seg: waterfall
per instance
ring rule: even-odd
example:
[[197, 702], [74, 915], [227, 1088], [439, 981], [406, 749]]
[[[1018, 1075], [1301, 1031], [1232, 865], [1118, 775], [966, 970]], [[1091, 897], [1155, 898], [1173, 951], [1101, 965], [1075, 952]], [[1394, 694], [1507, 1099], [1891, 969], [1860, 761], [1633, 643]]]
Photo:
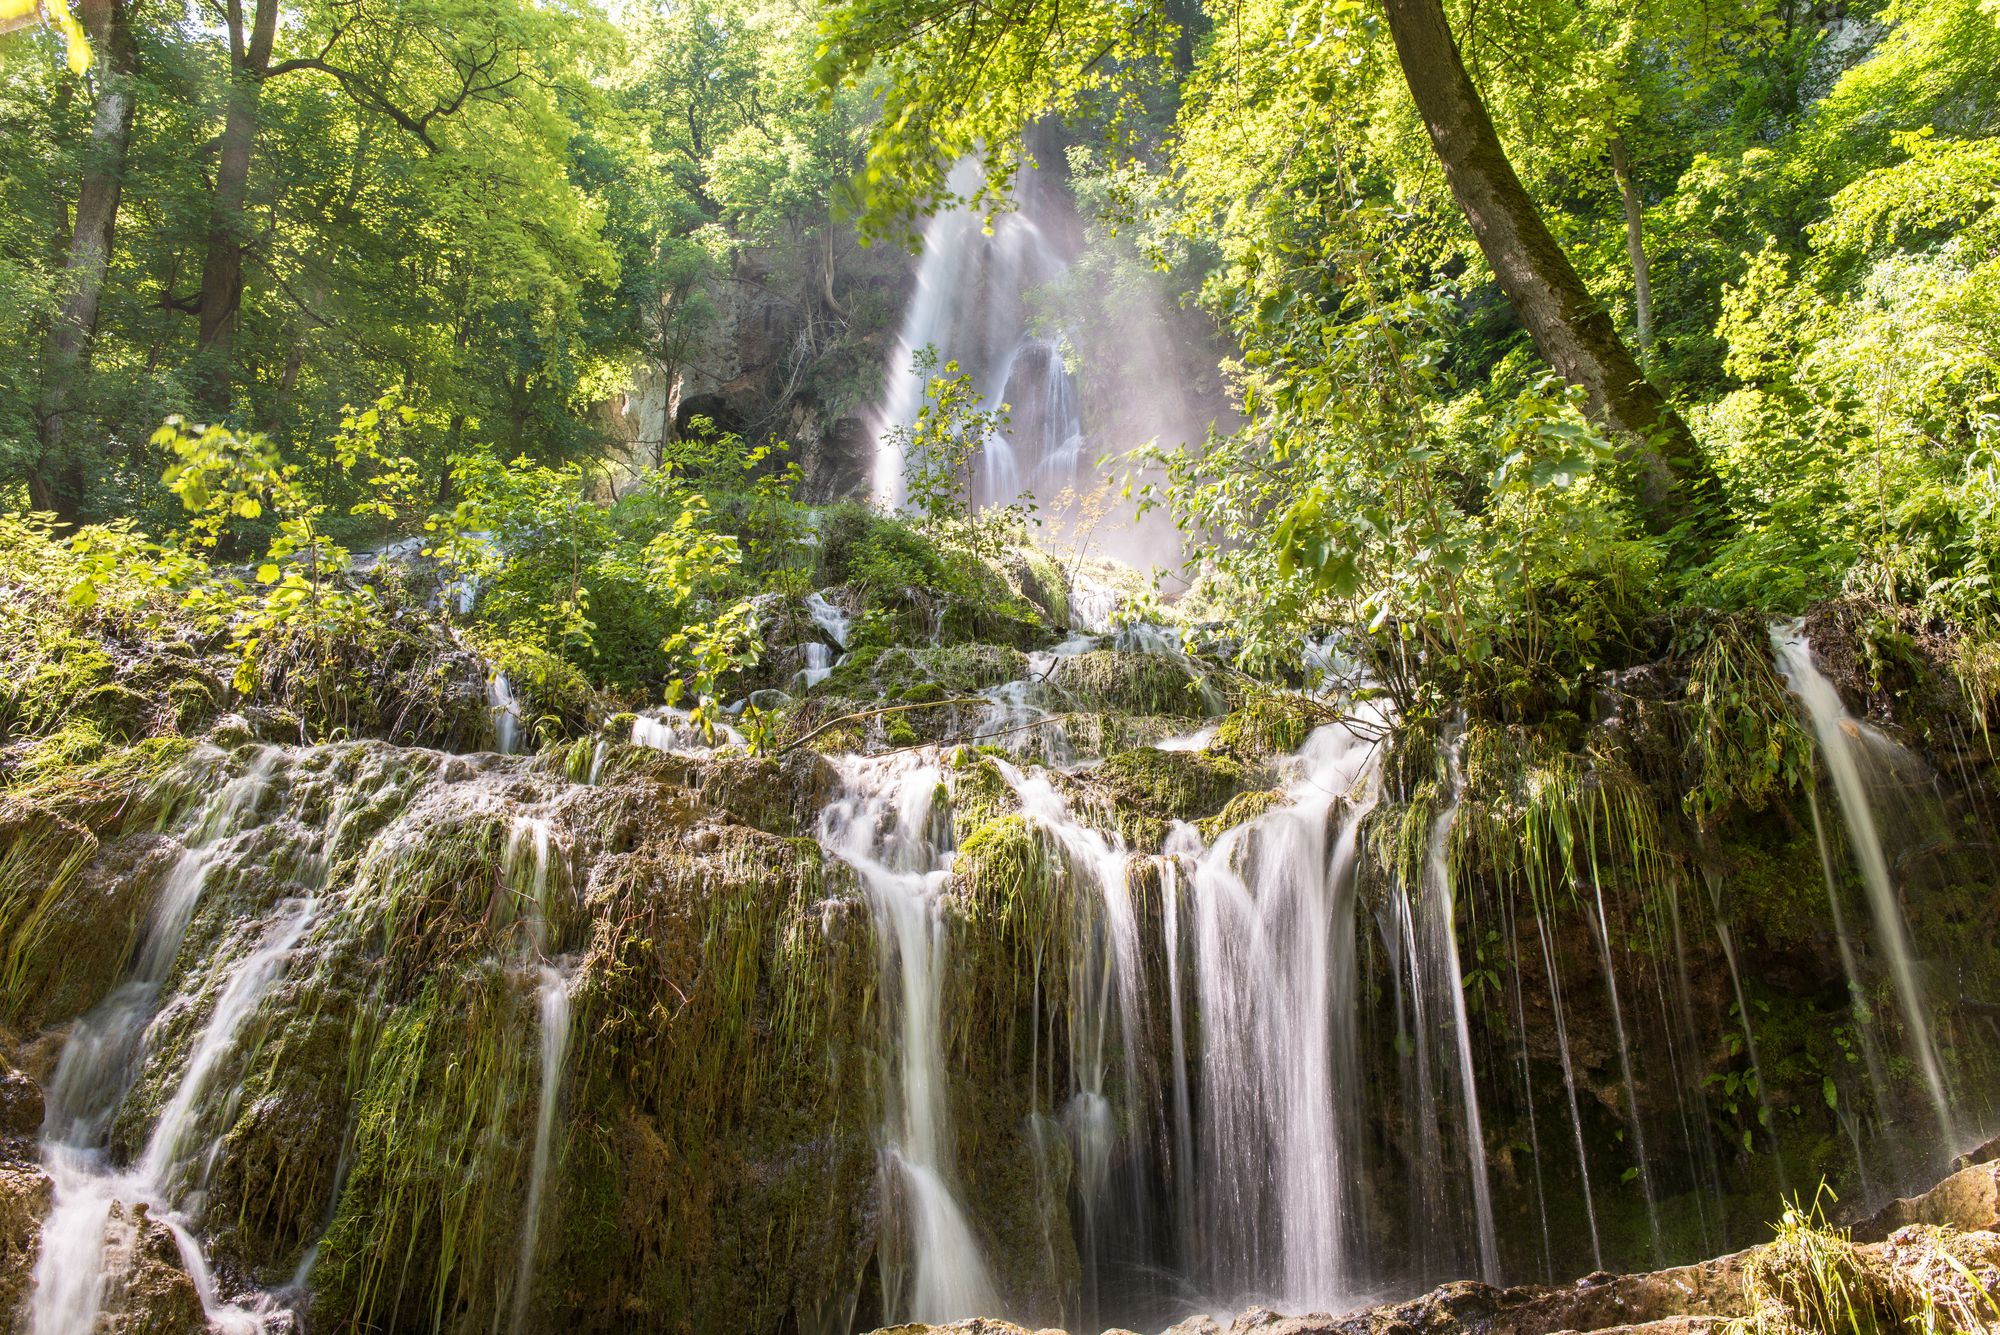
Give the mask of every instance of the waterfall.
[[570, 972], [566, 967], [544, 964], [538, 971], [540, 1046], [539, 1082], [536, 1130], [524, 1207], [518, 1265], [513, 1296], [510, 1329], [516, 1335], [524, 1328], [535, 1268], [544, 1194], [556, 1133], [556, 1123], [566, 1058], [571, 1038]]
[[875, 925], [888, 1013], [893, 1017], [890, 1090], [884, 1113], [883, 1158], [888, 1190], [903, 1209], [902, 1235], [883, 1246], [885, 1303], [898, 1317], [936, 1323], [996, 1313], [999, 1305], [982, 1247], [958, 1192], [954, 1134], [945, 1068], [941, 990], [946, 964], [946, 932], [939, 900], [949, 882], [949, 814], [935, 805], [944, 775], [933, 761], [909, 754], [879, 760], [849, 759], [841, 767], [845, 793], [822, 813], [818, 840], [829, 855], [853, 869], [865, 890]]
[[[872, 494], [878, 506], [895, 510], [905, 502], [903, 435], [916, 421], [928, 388], [926, 377], [913, 370], [916, 356], [927, 347], [937, 353], [937, 375], [954, 360], [971, 381], [988, 411], [1009, 403], [1015, 410], [1011, 426], [985, 441], [970, 500], [977, 505], [1006, 504], [1047, 484], [1049, 497], [1073, 475], [1082, 456], [1083, 436], [1076, 393], [1056, 340], [1030, 335], [1024, 299], [1029, 291], [1060, 276], [1067, 265], [1041, 215], [1041, 192], [1030, 188], [1014, 209], [995, 215], [989, 233], [985, 214], [962, 205], [940, 210], [925, 225], [915, 288], [888, 369], [888, 382], [877, 420]], [[983, 168], [970, 156], [956, 164], [946, 183], [951, 195], [964, 199], [978, 189]]]
[[632, 743], [636, 745], [672, 754], [710, 755], [719, 748], [744, 745], [746, 740], [740, 731], [726, 722], [713, 721], [708, 731], [694, 721], [689, 711], [673, 707], [659, 707], [635, 716], [632, 727]]
[[851, 631], [851, 621], [848, 614], [828, 600], [822, 592], [814, 592], [804, 600], [808, 613], [815, 626], [833, 642], [832, 646], [821, 640], [809, 640], [802, 647], [805, 663], [802, 675], [804, 687], [810, 689], [826, 679], [837, 664], [834, 648], [845, 651]]
[[114, 1271], [106, 1244], [114, 1203], [141, 1204], [172, 1231], [211, 1327], [235, 1335], [264, 1331], [276, 1314], [267, 1302], [257, 1310], [221, 1300], [206, 1258], [179, 1208], [197, 1195], [221, 1142], [199, 1143], [202, 1115], [230, 1099], [213, 1088], [221, 1061], [240, 1047], [242, 1034], [316, 916], [319, 895], [282, 902], [258, 943], [238, 960], [224, 964], [211, 1012], [194, 1039], [190, 1057], [134, 1165], [122, 1168], [112, 1160], [108, 1143], [112, 1119], [139, 1073], [167, 980], [224, 842], [249, 829], [281, 753], [267, 749], [211, 800], [167, 876], [152, 909], [143, 946], [128, 979], [73, 1027], [51, 1082], [42, 1133], [43, 1161], [55, 1188], [35, 1270], [28, 1325], [34, 1335], [68, 1335], [94, 1329]]
[[1635, 1164], [1643, 1194], [1655, 1265], [1663, 1266], [1665, 1262], [1661, 1247], [1662, 1229], [1645, 1137], [1643, 1111], [1639, 1103], [1632, 1064], [1631, 1052], [1619, 990], [1609, 922], [1601, 882], [1593, 885], [1596, 913], [1594, 927], [1604, 969], [1606, 986], [1616, 1040], [1628, 1119], [1633, 1132]]
[[1219, 1293], [1277, 1300], [1304, 1310], [1336, 1310], [1352, 1292], [1360, 1237], [1357, 1225], [1356, 987], [1353, 936], [1355, 839], [1365, 807], [1346, 807], [1331, 843], [1327, 832], [1335, 807], [1360, 781], [1374, 750], [1361, 735], [1335, 723], [1314, 731], [1295, 760], [1299, 774], [1286, 789], [1290, 802], [1224, 834], [1197, 860], [1192, 876], [1194, 972], [1202, 1036], [1197, 1114], [1196, 1247], [1198, 1278]]
[[1183, 865], [1192, 865], [1204, 851], [1198, 831], [1178, 822], [1168, 835], [1161, 862], [1161, 897], [1163, 944], [1166, 958], [1172, 1082], [1171, 1137], [1169, 1165], [1173, 1177], [1175, 1237], [1182, 1254], [1190, 1253], [1196, 1233], [1194, 1184], [1196, 1166], [1187, 1038], [1187, 1005], [1184, 995], [1184, 947], [1180, 923], [1185, 895]]
[[[1023, 816], [1054, 843], [1061, 853], [1067, 877], [1083, 892], [1072, 896], [1076, 937], [1071, 964], [1071, 1072], [1075, 1089], [1064, 1117], [1071, 1137], [1080, 1206], [1086, 1313], [1098, 1306], [1107, 1250], [1144, 1254], [1148, 1210], [1141, 1183], [1134, 1179], [1132, 1200], [1114, 1201], [1110, 1190], [1116, 1156], [1124, 1129], [1141, 1119], [1153, 1103], [1138, 1061], [1147, 1043], [1142, 998], [1145, 964], [1130, 883], [1131, 855], [1121, 840], [1081, 823], [1045, 773], [1027, 773], [997, 758], [992, 762], [1019, 799]], [[1111, 1052], [1115, 1040], [1120, 1056], [1116, 1073], [1126, 1106], [1114, 1107]]]
[[1456, 891], [1450, 872], [1447, 851], [1450, 832], [1458, 813], [1456, 765], [1454, 761], [1454, 797], [1434, 826], [1426, 863], [1423, 918], [1428, 922], [1434, 960], [1441, 955], [1446, 973], [1434, 983], [1449, 995], [1462, 1108], [1467, 1173], [1472, 1192], [1480, 1271], [1487, 1283], [1500, 1282], [1496, 1229], [1492, 1210], [1486, 1152], [1464, 992], [1464, 973], [1458, 947], [1455, 917]]
[[[1906, 1043], [1921, 1074], [1949, 1155], [1956, 1147], [1956, 1133], [1951, 1104], [1929, 1019], [1929, 1008], [1917, 970], [1896, 885], [1892, 879], [1870, 795], [1869, 776], [1909, 758], [1887, 737], [1847, 712], [1833, 683], [1816, 667], [1801, 623], [1773, 627], [1771, 635], [1779, 671], [1804, 708], [1818, 742], [1819, 755], [1833, 786], [1847, 830], [1849, 849], [1859, 870], [1875, 926], [1877, 943], [1884, 955], [1904, 1023]], [[1839, 887], [1830, 877], [1827, 889], [1838, 910]], [[1841, 932], [1844, 959], [1852, 966], [1844, 926]]]
[[518, 750], [520, 723], [519, 703], [506, 672], [497, 672], [489, 683], [489, 711], [494, 724], [496, 748], [501, 755], [512, 755]]

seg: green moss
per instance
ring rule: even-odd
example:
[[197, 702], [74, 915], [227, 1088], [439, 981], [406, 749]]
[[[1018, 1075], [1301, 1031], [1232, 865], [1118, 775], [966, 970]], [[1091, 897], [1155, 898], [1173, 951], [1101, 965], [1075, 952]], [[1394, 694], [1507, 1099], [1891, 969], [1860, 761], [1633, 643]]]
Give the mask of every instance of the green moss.
[[1292, 705], [1280, 697], [1258, 695], [1227, 716], [1219, 723], [1214, 743], [1216, 748], [1248, 757], [1296, 753], [1311, 729], [1307, 719]]
[[828, 695], [850, 697], [875, 695], [909, 701], [965, 695], [1026, 676], [1027, 659], [1019, 650], [1005, 645], [973, 643], [930, 647], [863, 648], [852, 653], [847, 661], [835, 669], [817, 690]]
[[1810, 834], [1800, 830], [1795, 837], [1772, 837], [1769, 829], [1739, 828], [1722, 846], [1721, 904], [1729, 919], [1756, 933], [1759, 939], [1773, 946], [1797, 945], [1814, 939], [1824, 928], [1827, 916], [1827, 888], [1818, 854]]
[[1212, 843], [1227, 831], [1257, 818], [1275, 808], [1285, 805], [1289, 799], [1282, 789], [1274, 788], [1244, 792], [1235, 795], [1217, 814], [1198, 822], [1198, 828], [1205, 841]]
[[[973, 830], [962, 843], [954, 866], [963, 908], [962, 930], [975, 961], [967, 976], [979, 976], [982, 951], [986, 967], [1005, 965], [994, 977], [1007, 980], [1010, 996], [1034, 987], [1039, 976], [1050, 989], [1058, 988], [1050, 968], [1063, 958], [1060, 952], [1068, 924], [1061, 893], [1064, 869], [1060, 855], [1022, 815], [1010, 814], [996, 817]], [[988, 1002], [974, 1009], [985, 1011], [995, 1026], [1011, 1027], [1011, 1018]]]
[[1018, 805], [1013, 791], [993, 762], [993, 757], [969, 748], [961, 748], [952, 754], [950, 765], [951, 806], [955, 839], [960, 846], [977, 831], [1000, 816], [1016, 812]]
[[971, 553], [942, 548], [902, 522], [851, 504], [827, 509], [820, 525], [819, 565], [814, 582], [820, 585], [845, 584], [854, 592], [863, 612], [856, 622], [856, 646], [981, 641], [1033, 648], [1052, 639], [1049, 623], [1032, 603], [1016, 595], [1003, 573]]
[[314, 1311], [329, 1325], [478, 1329], [497, 1321], [509, 1289], [532, 1124], [535, 1081], [530, 998], [495, 967], [435, 976], [415, 999], [385, 1021], [357, 1095], [352, 1151], [353, 1166], [321, 1246], [315, 1273]]
[[1090, 781], [1115, 827], [1136, 847], [1158, 847], [1171, 821], [1199, 821], [1216, 815], [1244, 785], [1248, 776], [1242, 763], [1220, 752], [1166, 750], [1141, 748], [1114, 754], [1090, 774]]
[[1097, 650], [1058, 659], [1050, 675], [1050, 684], [1074, 709], [1104, 710], [1143, 715], [1202, 716], [1205, 706], [1196, 681], [1179, 659], [1165, 655], [1112, 650]]
[[357, 937], [311, 953], [310, 964], [276, 988], [265, 1013], [276, 1017], [275, 1030], [257, 1047], [243, 1079], [238, 1117], [226, 1132], [210, 1183], [207, 1216], [213, 1251], [270, 1283], [282, 1282], [314, 1243], [334, 1206], [348, 1130], [348, 1111], [363, 1089], [364, 1063], [373, 1049], [380, 1012], [367, 956]]

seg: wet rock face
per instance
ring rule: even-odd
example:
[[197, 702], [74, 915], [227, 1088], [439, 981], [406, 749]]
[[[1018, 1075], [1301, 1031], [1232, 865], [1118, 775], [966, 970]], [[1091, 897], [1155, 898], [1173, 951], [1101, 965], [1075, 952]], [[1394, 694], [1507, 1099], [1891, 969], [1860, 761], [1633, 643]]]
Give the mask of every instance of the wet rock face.
[[17, 1329], [33, 1286], [33, 1271], [40, 1252], [40, 1226], [52, 1200], [52, 1184], [46, 1173], [30, 1159], [12, 1158], [0, 1164], [0, 1329]]
[[202, 1335], [209, 1329], [195, 1285], [185, 1267], [173, 1232], [150, 1216], [145, 1207], [114, 1204], [106, 1224], [106, 1267], [109, 1275], [95, 1335]]
[[1963, 1231], [2000, 1232], [2000, 1162], [1984, 1162], [1964, 1168], [1922, 1195], [1896, 1200], [1853, 1228], [1856, 1241], [1869, 1242], [1883, 1241], [1898, 1230], [1911, 1225], [1943, 1226]]
[[[1197, 1314], [1171, 1327], [1162, 1335], [1582, 1335], [1704, 1335], [1745, 1328], [1801, 1332], [1904, 1329], [1993, 1330], [2000, 1316], [2000, 1235], [1911, 1226], [1879, 1244], [1856, 1245], [1833, 1233], [1792, 1233], [1775, 1243], [1694, 1265], [1644, 1274], [1591, 1276], [1574, 1285], [1501, 1289], [1472, 1280], [1444, 1284], [1416, 1298], [1342, 1314], [1287, 1315], [1255, 1306], [1224, 1320]], [[888, 1327], [873, 1335], [1028, 1335], [1021, 1328], [992, 1320]], [[1818, 1287], [1830, 1275], [1841, 1285], [1837, 1297]]]

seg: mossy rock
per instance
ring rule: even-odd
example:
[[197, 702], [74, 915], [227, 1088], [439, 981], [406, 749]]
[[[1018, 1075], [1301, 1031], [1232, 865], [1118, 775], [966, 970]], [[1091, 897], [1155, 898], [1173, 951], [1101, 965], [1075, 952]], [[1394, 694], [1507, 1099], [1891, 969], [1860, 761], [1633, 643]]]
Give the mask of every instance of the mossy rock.
[[941, 547], [901, 520], [876, 514], [859, 505], [842, 505], [822, 512], [815, 585], [844, 585], [846, 600], [858, 610], [854, 646], [924, 643], [947, 644], [982, 641], [1030, 649], [1053, 641], [1052, 626], [1032, 603], [1016, 595], [1006, 576], [975, 554]]
[[154, 835], [140, 835], [104, 842], [89, 831], [39, 808], [0, 807], [0, 891], [7, 905], [0, 926], [11, 965], [5, 987], [6, 1014], [11, 1022], [30, 1029], [62, 1023], [94, 1007], [117, 986], [162, 877], [183, 856], [177, 846]]
[[209, 1329], [197, 1288], [184, 1263], [174, 1231], [151, 1216], [146, 1206], [113, 1202], [107, 1218], [105, 1232], [105, 1268], [109, 1278], [102, 1291], [95, 1330], [120, 1335], [201, 1335]]
[[961, 848], [973, 834], [999, 817], [1018, 811], [1018, 802], [1011, 788], [993, 762], [993, 756], [971, 748], [961, 748], [951, 757], [949, 782], [951, 793], [951, 808], [955, 840]]
[[348, 1124], [351, 1071], [372, 1043], [374, 1023], [367, 952], [352, 938], [316, 949], [296, 973], [275, 986], [263, 1013], [275, 1019], [246, 1071], [235, 1120], [226, 1131], [210, 1182], [205, 1220], [211, 1232], [211, 1251], [269, 1283], [283, 1281], [313, 1244], [333, 1207]]
[[1027, 676], [1027, 656], [1012, 646], [984, 643], [970, 643], [957, 645], [859, 650], [833, 671], [819, 689], [828, 695], [849, 696], [875, 695], [892, 700], [913, 701], [917, 699], [968, 695]]
[[1229, 830], [1254, 820], [1269, 811], [1286, 805], [1291, 798], [1283, 789], [1271, 788], [1239, 792], [1228, 801], [1219, 812], [1196, 823], [1205, 842], [1213, 843]]
[[1300, 710], [1279, 697], [1259, 695], [1223, 718], [1218, 726], [1213, 746], [1246, 758], [1295, 753], [1302, 746], [1312, 726]]
[[536, 1034], [533, 991], [491, 963], [433, 973], [418, 996], [386, 1018], [366, 1064], [356, 1096], [350, 1170], [314, 1267], [313, 1320], [332, 1326], [428, 1327], [435, 1311], [452, 1313], [455, 1328], [485, 1327], [499, 1322], [516, 1268], [521, 1206], [534, 1130]]
[[1049, 685], [1072, 709], [1113, 711], [1137, 715], [1160, 715], [1196, 718], [1207, 713], [1199, 682], [1179, 658], [1167, 655], [1114, 650], [1094, 650], [1056, 659], [1049, 676]]
[[1034, 547], [1012, 548], [999, 560], [1000, 569], [1015, 595], [1036, 610], [1044, 624], [1051, 626], [1069, 626], [1071, 622], [1068, 580], [1060, 565], [1051, 557]]
[[703, 802], [727, 814], [734, 822], [777, 835], [810, 834], [821, 811], [834, 798], [839, 782], [830, 764], [817, 751], [797, 750], [778, 756], [756, 756], [733, 750], [702, 758], [695, 777], [695, 789]]
[[1118, 753], [1108, 758], [1090, 777], [1118, 813], [1136, 812], [1160, 821], [1193, 821], [1218, 813], [1247, 781], [1247, 771], [1240, 762], [1224, 754], [1192, 750], [1166, 750], [1144, 748]]

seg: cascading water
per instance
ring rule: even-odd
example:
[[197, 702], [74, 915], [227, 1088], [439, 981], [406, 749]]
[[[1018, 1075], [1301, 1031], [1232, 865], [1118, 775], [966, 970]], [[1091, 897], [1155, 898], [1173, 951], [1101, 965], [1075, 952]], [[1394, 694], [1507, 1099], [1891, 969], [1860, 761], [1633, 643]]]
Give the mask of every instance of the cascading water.
[[543, 964], [538, 971], [540, 1046], [539, 1081], [535, 1136], [523, 1214], [518, 1268], [515, 1279], [510, 1329], [517, 1334], [524, 1329], [537, 1259], [543, 1202], [554, 1143], [566, 1060], [571, 1037], [571, 972], [566, 966]]
[[[1908, 929], [1882, 840], [1870, 792], [1869, 772], [1910, 762], [1892, 741], [1847, 711], [1831, 681], [1817, 668], [1801, 624], [1774, 626], [1771, 636], [1779, 670], [1806, 712], [1818, 743], [1818, 753], [1835, 791], [1847, 831], [1849, 849], [1857, 865], [1873, 919], [1877, 944], [1885, 957], [1904, 1026], [1906, 1044], [1920, 1072], [1947, 1149], [1956, 1148], [1955, 1119], [1930, 1021], [1930, 1010], [1909, 941]], [[1841, 931], [1851, 985], [1860, 988], [1861, 980], [1853, 975], [1852, 951]], [[1829, 878], [1828, 890], [1837, 910], [1841, 888]]]
[[1458, 811], [1456, 762], [1453, 767], [1454, 795], [1451, 803], [1437, 821], [1426, 862], [1424, 919], [1430, 924], [1434, 955], [1441, 955], [1446, 972], [1438, 982], [1449, 997], [1455, 1041], [1454, 1046], [1462, 1106], [1464, 1146], [1467, 1159], [1467, 1177], [1472, 1194], [1480, 1273], [1491, 1284], [1500, 1280], [1496, 1226], [1494, 1221], [1483, 1131], [1456, 924], [1456, 889], [1451, 876], [1447, 852], [1450, 833]]
[[[1018, 207], [995, 216], [989, 233], [985, 215], [964, 205], [939, 211], [926, 223], [916, 285], [888, 371], [889, 379], [877, 426], [872, 496], [883, 508], [899, 509], [905, 498], [904, 433], [916, 420], [928, 389], [927, 377], [914, 368], [918, 354], [929, 348], [938, 357], [937, 375], [953, 361], [970, 377], [986, 408], [1013, 406], [1011, 426], [985, 441], [970, 500], [979, 505], [1010, 503], [1025, 493], [1050, 496], [1073, 478], [1082, 456], [1083, 436], [1077, 395], [1057, 341], [1029, 334], [1025, 297], [1031, 290], [1060, 276], [1066, 265], [1039, 206], [1040, 192], [1031, 189]], [[969, 197], [979, 186], [982, 167], [970, 157], [953, 168], [947, 187], [956, 198]]]
[[1286, 804], [1226, 833], [1196, 861], [1191, 880], [1193, 964], [1202, 1034], [1193, 1172], [1197, 1280], [1218, 1296], [1276, 1298], [1295, 1307], [1332, 1311], [1353, 1294], [1362, 1239], [1356, 1225], [1358, 1144], [1353, 917], [1355, 840], [1366, 805], [1347, 806], [1329, 845], [1328, 827], [1335, 805], [1351, 795], [1374, 751], [1361, 733], [1330, 724], [1307, 739]]
[[892, 1080], [883, 1125], [883, 1168], [903, 1212], [901, 1243], [884, 1257], [886, 1303], [896, 1315], [919, 1321], [947, 1321], [993, 1313], [999, 1305], [982, 1247], [957, 1189], [956, 1145], [943, 1052], [942, 978], [946, 967], [947, 938], [939, 899], [950, 883], [949, 814], [935, 804], [944, 777], [934, 762], [917, 756], [894, 756], [882, 761], [851, 760], [843, 768], [844, 795], [822, 813], [818, 839], [828, 854], [853, 869], [866, 892], [878, 939], [885, 997], [893, 998]]
[[[809, 690], [824, 681], [844, 658], [851, 629], [850, 615], [829, 601], [823, 592], [813, 592], [806, 597], [805, 604], [809, 615], [815, 626], [833, 643], [830, 647], [824, 640], [810, 640], [801, 646], [805, 664], [801, 676], [804, 687]], [[842, 657], [836, 659], [837, 650]]]
[[[1486, 1169], [1486, 1152], [1457, 935], [1455, 891], [1448, 855], [1450, 836], [1458, 815], [1458, 779], [1454, 757], [1450, 799], [1431, 822], [1420, 878], [1415, 885], [1400, 879], [1393, 888], [1387, 934], [1403, 1000], [1400, 1010], [1408, 1053], [1406, 1076], [1415, 1144], [1412, 1232], [1422, 1240], [1426, 1268], [1454, 1267], [1465, 1228], [1437, 1230], [1433, 1222], [1447, 1217], [1468, 1225], [1476, 1248], [1470, 1260], [1490, 1283], [1499, 1277], [1497, 1236]], [[1448, 1165], [1452, 1147], [1462, 1156], [1463, 1174]]]
[[147, 926], [144, 943], [129, 977], [99, 1007], [78, 1022], [63, 1049], [50, 1090], [42, 1136], [44, 1162], [54, 1187], [53, 1208], [45, 1224], [29, 1312], [32, 1335], [67, 1335], [95, 1328], [116, 1264], [106, 1241], [115, 1205], [142, 1205], [172, 1230], [211, 1327], [235, 1335], [263, 1331], [276, 1311], [271, 1303], [260, 1310], [221, 1300], [203, 1253], [178, 1208], [198, 1191], [217, 1147], [198, 1143], [200, 1117], [217, 1100], [213, 1076], [313, 921], [319, 903], [316, 893], [281, 904], [259, 942], [221, 974], [217, 996], [181, 1075], [135, 1164], [123, 1168], [112, 1159], [107, 1142], [117, 1108], [139, 1075], [167, 979], [223, 845], [245, 830], [270, 785], [280, 753], [269, 749], [215, 795], [195, 824], [194, 833], [165, 879]]
[[489, 711], [493, 721], [495, 736], [495, 748], [501, 755], [512, 755], [518, 750], [521, 718], [519, 702], [506, 672], [497, 672], [489, 682]]
[[[1080, 1205], [1086, 1311], [1098, 1307], [1105, 1253], [1115, 1241], [1122, 1252], [1143, 1254], [1147, 1203], [1136, 1187], [1133, 1200], [1115, 1201], [1110, 1187], [1123, 1127], [1138, 1118], [1152, 1102], [1137, 1061], [1147, 1042], [1142, 999], [1145, 965], [1130, 881], [1131, 855], [1121, 840], [1080, 822], [1047, 776], [995, 760], [995, 766], [1020, 801], [1023, 816], [1054, 843], [1071, 884], [1081, 892], [1071, 897], [1078, 910], [1069, 990], [1073, 1000], [1070, 1066], [1075, 1089], [1066, 1112]], [[1126, 1108], [1113, 1106], [1112, 1044], [1119, 1052], [1116, 1087], [1123, 1092]], [[1106, 1229], [1115, 1219], [1120, 1237], [1112, 1240]]]

